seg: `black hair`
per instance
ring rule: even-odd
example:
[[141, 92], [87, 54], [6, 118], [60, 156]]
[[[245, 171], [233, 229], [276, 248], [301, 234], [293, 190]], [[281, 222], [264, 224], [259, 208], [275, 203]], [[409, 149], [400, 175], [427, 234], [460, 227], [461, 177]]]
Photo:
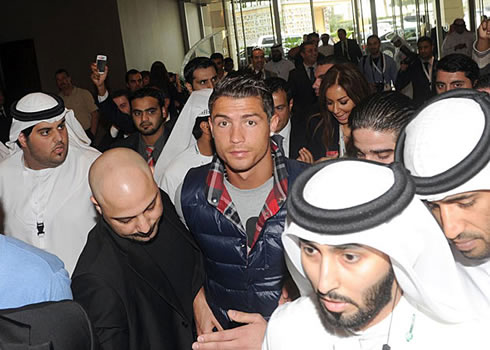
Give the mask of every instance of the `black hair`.
[[417, 45], [418, 45], [423, 42], [427, 42], [431, 45], [433, 45], [433, 42], [431, 38], [427, 36], [421, 36], [417, 41]]
[[343, 33], [347, 34], [345, 29], [343, 28], [339, 28], [337, 31], [337, 33], [341, 32], [345, 32]]
[[291, 101], [292, 97], [292, 92], [290, 87], [287, 81], [279, 77], [271, 77], [264, 80], [267, 87], [270, 91], [273, 94], [281, 90], [285, 92], [287, 96], [287, 100], [288, 104]]
[[206, 57], [196, 57], [188, 62], [184, 68], [184, 77], [186, 82], [192, 85], [194, 78], [194, 71], [198, 69], [205, 69], [209, 67], [214, 67], [217, 73], [217, 69], [215, 64], [210, 58]]
[[313, 37], [319, 38], [319, 34], [315, 32], [312, 32], [308, 34], [307, 37], [307, 41], [311, 41]]
[[480, 76], [475, 85], [475, 89], [479, 89], [490, 88], [490, 73], [488, 73], [481, 76]]
[[471, 82], [473, 86], [475, 83], [479, 78], [479, 68], [476, 62], [469, 57], [463, 54], [456, 54], [450, 54], [445, 56], [435, 65], [436, 73], [441, 70], [452, 73], [457, 72], [464, 72], [466, 78], [468, 78]]
[[341, 64], [350, 63], [347, 59], [342, 56], [338, 56], [332, 55], [327, 56], [319, 55], [318, 59], [317, 60], [317, 66], [322, 65], [331, 64], [335, 65], [336, 64]]
[[62, 68], [59, 69], [55, 71], [55, 76], [59, 74], [65, 73], [69, 78], [70, 76], [70, 75], [66, 69]]
[[378, 42], [382, 42], [381, 41], [378, 35], [374, 34], [370, 35], [367, 39], [366, 42], [370, 41], [369, 40], [374, 38], [377, 39]]
[[316, 46], [316, 45], [313, 41], [309, 40], [307, 40], [303, 42], [300, 46], [300, 53], [304, 53], [305, 51], [305, 46], [310, 45]]
[[142, 76], [142, 78], [149, 77], [150, 75], [150, 71], [146, 70], [141, 71], [140, 73]]
[[124, 89], [119, 89], [121, 90], [117, 90], [111, 93], [111, 97], [112, 99], [117, 98], [123, 96], [124, 96], [129, 99], [129, 94], [128, 90]]
[[158, 89], [151, 87], [144, 87], [142, 88], [137, 90], [129, 96], [129, 102], [131, 103], [133, 100], [146, 97], [152, 97], [158, 100], [158, 103], [161, 109], [165, 106], [165, 98], [167, 97], [164, 92]]
[[164, 63], [160, 61], [156, 61], [152, 63], [150, 70], [150, 84], [151, 86], [159, 89], [168, 94], [170, 90], [170, 84], [171, 84], [169, 79], [168, 72]]
[[132, 75], [139, 74], [141, 73], [137, 70], [135, 69], [131, 69], [126, 72], [125, 79], [126, 83], [129, 83], [129, 76]]
[[[21, 131], [21, 133], [23, 133], [27, 141], [32, 132], [35, 125], [33, 125]], [[20, 140], [16, 140], [16, 144], [20, 147], [22, 147], [19, 141]]]
[[194, 124], [192, 131], [192, 133], [195, 139], [198, 140], [200, 139], [203, 133], [201, 128], [200, 125], [203, 122], [208, 122], [208, 116], [203, 116], [201, 117], [197, 117]]
[[377, 131], [394, 131], [397, 138], [402, 128], [411, 120], [414, 114], [416, 107], [411, 99], [397, 91], [385, 91], [370, 96], [361, 101], [352, 111], [349, 120], [349, 125], [351, 132], [357, 129], [371, 129]]
[[231, 72], [216, 85], [209, 99], [209, 111], [212, 116], [213, 105], [219, 97], [229, 97], [237, 99], [251, 97], [259, 97], [262, 101], [263, 109], [266, 114], [269, 122], [274, 112], [274, 106], [272, 94], [265, 84], [263, 80], [259, 79], [254, 75], [241, 72]]
[[218, 52], [214, 52], [216, 53], [213, 53], [210, 57], [211, 60], [219, 59], [224, 60], [224, 56], [220, 53]]

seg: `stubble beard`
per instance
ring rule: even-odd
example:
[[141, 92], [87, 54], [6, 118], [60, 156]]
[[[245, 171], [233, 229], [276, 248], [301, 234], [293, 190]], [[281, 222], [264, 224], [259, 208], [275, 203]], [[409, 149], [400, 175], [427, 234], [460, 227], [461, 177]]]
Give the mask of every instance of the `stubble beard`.
[[[329, 325], [335, 328], [350, 331], [358, 331], [363, 328], [380, 313], [383, 308], [392, 300], [392, 289], [395, 278], [393, 269], [390, 267], [389, 272], [378, 282], [366, 290], [363, 294], [363, 307], [361, 307], [349, 298], [340, 295], [332, 291], [324, 295], [317, 294], [324, 322]], [[325, 308], [320, 299], [326, 297], [338, 301], [348, 302], [357, 307], [358, 311], [352, 315], [346, 316], [341, 313], [332, 312]]]

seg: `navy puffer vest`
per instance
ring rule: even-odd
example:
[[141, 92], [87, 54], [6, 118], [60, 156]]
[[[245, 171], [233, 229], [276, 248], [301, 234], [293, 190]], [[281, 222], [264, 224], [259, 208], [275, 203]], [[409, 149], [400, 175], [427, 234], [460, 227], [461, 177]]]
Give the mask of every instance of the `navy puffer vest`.
[[[227, 310], [231, 309], [251, 313], [260, 313], [264, 318], [268, 319], [277, 306], [284, 280], [288, 275], [287, 268], [285, 263], [281, 235], [283, 231], [286, 217], [286, 206], [285, 202], [276, 214], [265, 222], [260, 235], [253, 248], [247, 257], [247, 237], [245, 232], [224, 216], [214, 207], [207, 202], [205, 182], [210, 168], [210, 164], [189, 170], [184, 181], [181, 196], [182, 210], [189, 229], [202, 249], [205, 263], [206, 278], [205, 287], [207, 301], [217, 319], [224, 328], [230, 328], [237, 325], [228, 318]], [[285, 158], [288, 175], [288, 191], [298, 174], [305, 168], [306, 164]]]

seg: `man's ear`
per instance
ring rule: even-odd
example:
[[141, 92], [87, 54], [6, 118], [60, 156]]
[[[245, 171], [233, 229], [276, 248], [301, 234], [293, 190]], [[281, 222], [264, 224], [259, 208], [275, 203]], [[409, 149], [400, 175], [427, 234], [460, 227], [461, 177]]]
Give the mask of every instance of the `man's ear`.
[[189, 92], [190, 93], [193, 91], [192, 86], [190, 83], [186, 82], [184, 83], [186, 84], [184, 84], [186, 88]]
[[212, 136], [214, 137], [213, 130], [212, 118], [210, 115], [208, 118], [208, 125]]
[[18, 140], [21, 146], [21, 148], [26, 148], [27, 146], [27, 137], [23, 134], [25, 133], [21, 132], [18, 137]]
[[210, 135], [211, 133], [210, 126], [208, 121], [201, 121], [200, 124], [200, 128], [203, 133], [207, 135]]
[[100, 215], [102, 215], [102, 213], [101, 208], [99, 204], [93, 195], [92, 197], [91, 195], [90, 199], [93, 204], [94, 204], [95, 208]]
[[279, 116], [277, 114], [273, 114], [270, 121], [270, 132], [272, 136], [276, 131], [278, 126], [279, 119]]
[[293, 107], [294, 101], [294, 100], [292, 97], [289, 103], [289, 109], [291, 112]]

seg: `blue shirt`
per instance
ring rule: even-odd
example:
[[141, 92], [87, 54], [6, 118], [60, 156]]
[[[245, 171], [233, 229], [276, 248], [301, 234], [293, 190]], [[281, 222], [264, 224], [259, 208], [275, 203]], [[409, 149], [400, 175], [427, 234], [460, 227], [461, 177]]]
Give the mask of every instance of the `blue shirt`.
[[56, 301], [66, 299], [72, 299], [72, 295], [70, 287], [70, 279], [62, 261], [54, 255], [27, 244], [19, 240], [9, 237], [0, 234], [0, 309], [14, 308], [30, 304], [48, 301]]

